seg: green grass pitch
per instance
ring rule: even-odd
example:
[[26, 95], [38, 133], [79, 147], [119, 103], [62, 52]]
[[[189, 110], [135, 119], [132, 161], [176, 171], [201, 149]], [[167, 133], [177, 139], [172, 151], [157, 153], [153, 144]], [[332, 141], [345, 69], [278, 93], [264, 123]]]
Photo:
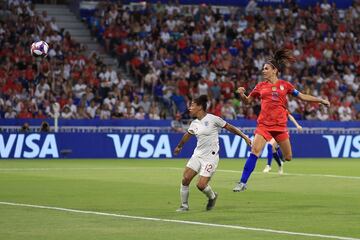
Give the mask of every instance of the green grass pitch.
[[[324, 239], [338, 236], [342, 239], [360, 239], [360, 159], [296, 159], [284, 165], [285, 175], [276, 174], [277, 167], [275, 162], [271, 175], [260, 172], [266, 164], [266, 160], [259, 160], [257, 167], [248, 184], [248, 191], [233, 194], [232, 188], [241, 175], [244, 160], [221, 160], [211, 185], [219, 194], [218, 202], [213, 211], [205, 212], [206, 197], [197, 190], [194, 179], [190, 189], [190, 211], [183, 213], [174, 212], [179, 206], [179, 187], [186, 160], [138, 160], [8, 160], [0, 161], [0, 217], [0, 239], [8, 240], [71, 239], [127, 239], [173, 239], [227, 239], [262, 239]], [[58, 210], [9, 205], [4, 203], [19, 203], [115, 214], [121, 214], [116, 216], [88, 214]], [[140, 219], [125, 218], [120, 215], [124, 215], [186, 221], [169, 222]], [[307, 235], [293, 235], [286, 233], [267, 232], [262, 229], [267, 229], [299, 233], [320, 234], [325, 236]], [[221, 226], [198, 225], [188, 224], [187, 221], [218, 224]], [[222, 225], [240, 226], [246, 229], [229, 229]]]

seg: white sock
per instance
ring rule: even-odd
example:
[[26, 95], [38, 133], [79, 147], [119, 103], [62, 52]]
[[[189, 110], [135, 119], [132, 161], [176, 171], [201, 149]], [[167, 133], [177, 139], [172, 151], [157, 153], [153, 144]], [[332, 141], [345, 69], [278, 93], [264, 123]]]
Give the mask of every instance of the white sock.
[[185, 186], [181, 184], [180, 190], [181, 202], [183, 206], [186, 205], [184, 206], [188, 206], [189, 190], [189, 186]]
[[213, 199], [215, 198], [215, 194], [211, 188], [210, 185], [206, 185], [208, 186], [202, 191], [209, 199]]

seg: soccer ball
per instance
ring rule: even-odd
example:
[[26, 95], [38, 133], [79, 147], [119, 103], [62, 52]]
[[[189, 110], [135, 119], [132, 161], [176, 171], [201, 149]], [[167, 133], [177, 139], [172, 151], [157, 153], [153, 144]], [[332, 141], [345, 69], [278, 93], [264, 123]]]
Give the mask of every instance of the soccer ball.
[[32, 43], [31, 48], [31, 54], [35, 57], [45, 57], [47, 55], [49, 48], [48, 44], [44, 41], [39, 41]]

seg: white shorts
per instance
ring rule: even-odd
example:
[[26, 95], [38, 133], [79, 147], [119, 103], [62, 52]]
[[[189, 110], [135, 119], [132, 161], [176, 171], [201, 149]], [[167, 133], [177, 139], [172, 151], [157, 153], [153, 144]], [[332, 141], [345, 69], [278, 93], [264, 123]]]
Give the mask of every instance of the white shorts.
[[215, 172], [218, 165], [219, 160], [219, 156], [218, 154], [212, 155], [213, 154], [206, 156], [195, 156], [193, 155], [188, 162], [186, 166], [186, 167], [190, 168], [196, 172], [201, 176], [207, 177], [211, 177]]

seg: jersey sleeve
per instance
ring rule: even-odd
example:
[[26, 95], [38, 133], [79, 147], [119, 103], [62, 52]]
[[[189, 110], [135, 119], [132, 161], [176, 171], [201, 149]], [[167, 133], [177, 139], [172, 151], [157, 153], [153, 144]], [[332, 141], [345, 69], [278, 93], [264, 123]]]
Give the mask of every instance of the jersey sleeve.
[[225, 127], [226, 123], [227, 122], [220, 117], [216, 116], [214, 118], [215, 126], [222, 128]]
[[294, 91], [297, 91], [293, 85], [289, 82], [286, 81], [286, 85], [287, 93], [288, 94], [294, 95]]
[[249, 95], [250, 96], [254, 98], [259, 97], [260, 95], [261, 86], [258, 84], [257, 84], [254, 89], [253, 89]]
[[192, 121], [187, 131], [189, 134], [194, 135], [196, 134], [197, 128], [196, 123], [193, 121]]

